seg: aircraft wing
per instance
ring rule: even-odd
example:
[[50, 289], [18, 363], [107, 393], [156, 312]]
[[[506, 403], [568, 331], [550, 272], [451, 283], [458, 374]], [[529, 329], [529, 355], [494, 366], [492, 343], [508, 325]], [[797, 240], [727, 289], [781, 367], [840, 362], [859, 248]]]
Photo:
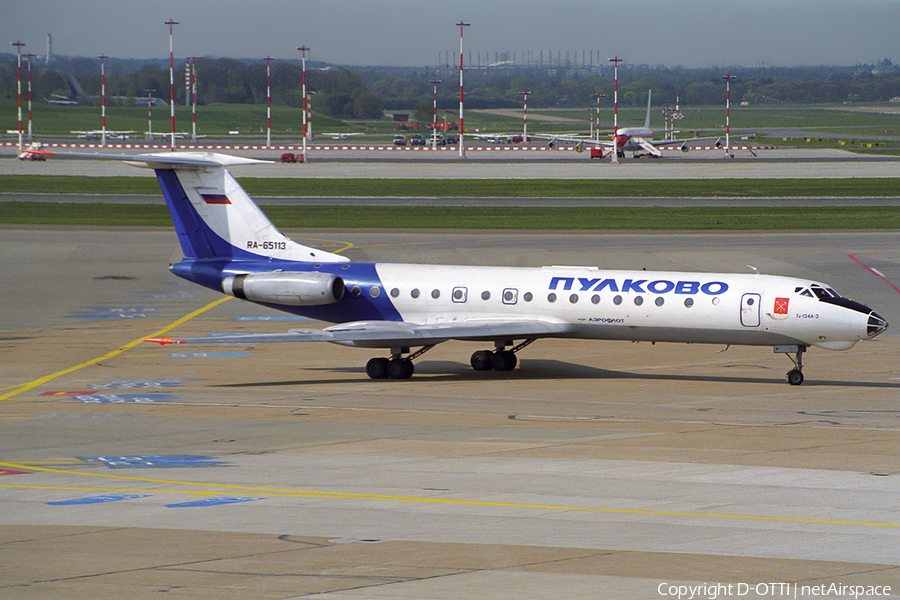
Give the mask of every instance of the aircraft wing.
[[690, 138], [684, 139], [664, 140], [650, 141], [648, 142], [657, 148], [689, 148], [691, 144], [697, 144], [702, 142], [709, 143], [714, 143], [720, 140], [720, 137], [706, 137], [704, 138]]
[[382, 348], [432, 345], [453, 339], [466, 340], [523, 339], [563, 335], [572, 328], [566, 324], [539, 320], [515, 321], [478, 321], [459, 323], [421, 324], [398, 322], [376, 321], [354, 322], [332, 326], [324, 329], [294, 329], [284, 333], [220, 334], [206, 337], [177, 339], [171, 338], [155, 338], [146, 340], [162, 344], [173, 343], [208, 344], [249, 344], [275, 342], [305, 342], [322, 341], [357, 347]]

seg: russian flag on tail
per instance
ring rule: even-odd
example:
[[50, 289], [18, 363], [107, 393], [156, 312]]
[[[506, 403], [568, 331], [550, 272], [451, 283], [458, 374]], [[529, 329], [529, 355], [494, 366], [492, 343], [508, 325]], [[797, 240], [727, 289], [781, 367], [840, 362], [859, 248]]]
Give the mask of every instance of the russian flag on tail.
[[201, 194], [202, 198], [206, 204], [214, 204], [227, 205], [232, 203], [225, 194], [217, 193], [212, 193], [208, 194]]

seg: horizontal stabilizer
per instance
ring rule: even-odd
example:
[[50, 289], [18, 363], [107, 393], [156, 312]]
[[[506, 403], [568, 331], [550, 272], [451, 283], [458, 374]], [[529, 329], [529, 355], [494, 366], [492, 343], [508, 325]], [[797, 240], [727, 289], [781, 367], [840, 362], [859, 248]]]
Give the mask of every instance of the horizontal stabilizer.
[[217, 153], [198, 152], [182, 153], [158, 153], [130, 155], [126, 154], [76, 153], [66, 152], [55, 152], [44, 150], [33, 150], [29, 153], [47, 156], [56, 156], [75, 159], [106, 160], [113, 160], [126, 162], [135, 166], [154, 169], [163, 168], [207, 168], [211, 167], [259, 164], [264, 164], [272, 162]]

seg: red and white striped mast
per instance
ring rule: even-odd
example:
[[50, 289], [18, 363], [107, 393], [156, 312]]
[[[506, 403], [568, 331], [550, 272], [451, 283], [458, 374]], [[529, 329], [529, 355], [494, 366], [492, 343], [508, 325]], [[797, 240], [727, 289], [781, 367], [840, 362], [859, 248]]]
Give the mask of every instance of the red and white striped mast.
[[463, 102], [464, 97], [463, 86], [463, 28], [471, 24], [461, 21], [456, 25], [460, 27], [460, 55], [459, 72], [460, 90], [459, 99], [460, 103], [459, 118], [459, 158], [465, 158], [464, 135]]
[[730, 81], [737, 77], [729, 74], [722, 77], [726, 82], [726, 133], [725, 156], [728, 157], [733, 157], [730, 150]]
[[28, 133], [27, 137], [30, 142], [33, 142], [32, 115], [32, 59], [38, 56], [27, 52], [24, 56], [28, 62], [28, 117], [27, 115], [28, 123]]
[[196, 57], [192, 56], [189, 63], [186, 59], [185, 65], [187, 86], [186, 89], [186, 103], [191, 106], [192, 133], [191, 138], [193, 143], [196, 144], [197, 140], [196, 105], [196, 68], [195, 63]]
[[147, 135], [151, 142], [152, 143], [153, 136], [152, 131], [152, 93], [156, 91], [152, 89], [147, 89], [148, 97], [147, 96], [148, 118], [148, 130]]
[[170, 32], [169, 36], [170, 56], [170, 105], [171, 127], [171, 149], [174, 153], [176, 145], [175, 120], [174, 82], [174, 65], [173, 42], [173, 26], [179, 24], [179, 23], [171, 19], [164, 23], [169, 26]]
[[620, 59], [616, 56], [607, 60], [614, 63], [614, 119], [613, 142], [611, 162], [618, 164], [617, 130], [617, 90], [618, 86], [617, 81], [617, 73], [618, 63], [624, 60]]
[[26, 45], [20, 41], [11, 42], [12, 45], [17, 47], [17, 82], [18, 104], [18, 148], [21, 152], [23, 145], [22, 107], [21, 65], [21, 48]]
[[105, 82], [105, 55], [101, 54], [99, 57], [101, 61], [101, 145], [106, 146], [106, 105]]
[[271, 147], [271, 88], [270, 65], [270, 61], [275, 59], [269, 56], [265, 58], [266, 62], [267, 84], [267, 127], [266, 148]]
[[[597, 99], [596, 112], [596, 138], [595, 138], [592, 130], [591, 134], [591, 140], [596, 139], [598, 142], [600, 138], [600, 100], [605, 97], [605, 94], [598, 93], [593, 96]], [[592, 124], [594, 123], [593, 114], [593, 109], [592, 112]]]
[[302, 148], [303, 162], [307, 162], [307, 142], [308, 122], [307, 103], [306, 80], [306, 52], [310, 50], [310, 48], [304, 45], [295, 49], [302, 52], [302, 94], [303, 100], [302, 104], [303, 116], [303, 135]]
[[523, 110], [523, 143], [528, 142], [527, 129], [527, 97], [531, 92], [527, 90], [518, 93], [523, 96], [523, 103], [524, 101]]
[[433, 117], [432, 140], [432, 150], [436, 150], [437, 131], [436, 124], [437, 120], [436, 116], [437, 110], [437, 87], [442, 81], [434, 79], [430, 82], [433, 86]]

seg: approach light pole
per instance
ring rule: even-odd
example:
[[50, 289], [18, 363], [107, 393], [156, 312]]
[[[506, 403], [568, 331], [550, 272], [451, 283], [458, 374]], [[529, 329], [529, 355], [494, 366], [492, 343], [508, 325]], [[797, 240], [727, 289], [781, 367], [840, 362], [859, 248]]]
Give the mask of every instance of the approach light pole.
[[618, 82], [617, 77], [618, 63], [624, 61], [617, 56], [614, 57], [607, 60], [614, 63], [614, 125], [612, 143], [613, 141], [611, 162], [617, 164], [618, 162], [617, 128], [617, 96]]
[[[596, 138], [592, 129], [591, 134], [591, 139], [594, 140], [600, 141], [600, 114], [601, 108], [600, 103], [601, 99], [606, 97], [605, 94], [596, 93], [593, 97], [597, 99], [596, 110]], [[591, 122], [593, 128], [594, 121], [594, 117], [593, 115], [594, 111], [592, 108], [592, 115]]]
[[147, 96], [148, 118], [148, 127], [147, 136], [150, 141], [151, 146], [153, 139], [152, 126], [152, 108], [153, 100], [152, 95], [155, 90], [151, 89], [147, 89], [148, 97]]
[[459, 157], [465, 159], [464, 135], [463, 114], [464, 95], [463, 88], [463, 28], [471, 24], [461, 21], [455, 25], [460, 26], [460, 54], [459, 73], [460, 91], [459, 98], [460, 102], [459, 119]]
[[28, 123], [28, 133], [27, 137], [29, 142], [33, 142], [32, 113], [32, 59], [36, 57], [36, 55], [29, 53], [24, 55], [28, 62], [28, 117], [27, 115]]
[[733, 158], [733, 154], [731, 153], [730, 142], [730, 81], [737, 77], [729, 74], [722, 77], [726, 82], [726, 132], [725, 155], [726, 157]]
[[527, 97], [532, 92], [525, 90], [518, 93], [523, 96], [523, 143], [528, 143], [527, 128]]
[[101, 61], [101, 145], [105, 147], [106, 145], [106, 99], [105, 76], [105, 55], [101, 54], [99, 57]]
[[169, 26], [170, 66], [170, 105], [171, 127], [171, 149], [174, 153], [176, 147], [175, 120], [174, 82], [174, 65], [173, 42], [173, 27], [179, 23], [171, 19], [164, 23]]
[[270, 62], [274, 59], [268, 55], [265, 59], [266, 63], [267, 85], [267, 127], [266, 146], [267, 148], [271, 147], [271, 87]]
[[437, 130], [436, 126], [437, 120], [437, 87], [442, 81], [434, 79], [430, 82], [433, 86], [433, 116], [432, 139], [432, 150], [436, 150], [437, 143]]
[[17, 47], [17, 82], [18, 104], [18, 148], [21, 153], [23, 144], [22, 107], [22, 97], [21, 74], [21, 48], [26, 45], [19, 40], [10, 44]]
[[196, 90], [197, 86], [196, 67], [195, 63], [196, 57], [192, 55], [190, 63], [190, 73], [189, 100], [191, 104], [192, 112], [192, 141], [195, 145], [197, 142], [196, 104]]
[[307, 162], [307, 142], [308, 122], [307, 103], [306, 80], [306, 52], [310, 50], [310, 48], [305, 46], [295, 48], [302, 53], [302, 96], [303, 100], [302, 104], [303, 116], [303, 135], [302, 148], [303, 162]]

